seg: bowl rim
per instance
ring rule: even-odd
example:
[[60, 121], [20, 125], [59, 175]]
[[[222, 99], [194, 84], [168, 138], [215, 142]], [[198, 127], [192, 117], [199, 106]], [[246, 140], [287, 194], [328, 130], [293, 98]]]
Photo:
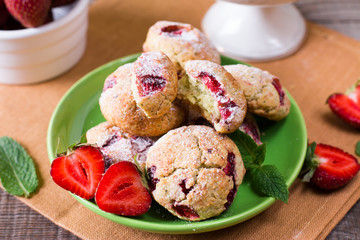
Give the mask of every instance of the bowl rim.
[[78, 16], [89, 6], [90, 2], [90, 0], [78, 0], [76, 4], [73, 9], [71, 9], [67, 15], [60, 19], [56, 21], [51, 22], [42, 26], [34, 28], [28, 28], [16, 30], [0, 30], [0, 41], [3, 40], [10, 40], [26, 38], [30, 37], [37, 36], [48, 33], [49, 32], [54, 31], [59, 28], [72, 22], [72, 20], [76, 18]]

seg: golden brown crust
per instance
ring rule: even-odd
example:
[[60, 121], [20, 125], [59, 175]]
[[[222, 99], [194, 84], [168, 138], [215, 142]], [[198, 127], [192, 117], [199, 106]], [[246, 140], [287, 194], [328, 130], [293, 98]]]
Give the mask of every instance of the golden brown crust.
[[[145, 173], [146, 158], [148, 150], [154, 143], [156, 139], [152, 138], [135, 136], [127, 133], [122, 132], [118, 127], [112, 125], [108, 122], [104, 122], [95, 126], [87, 131], [86, 134], [87, 142], [90, 144], [94, 144], [99, 147], [105, 159], [106, 167], [108, 167], [113, 164], [122, 161], [128, 161], [138, 165], [139, 169], [142, 173]], [[135, 160], [135, 156], [136, 158], [136, 163]]]
[[220, 55], [203, 33], [198, 29], [189, 24], [179, 23], [180, 22], [159, 21], [149, 28], [146, 39], [143, 45], [143, 49], [145, 52], [152, 51], [163, 51], [172, 60], [176, 67], [178, 73], [183, 72], [183, 68], [186, 61], [199, 59], [200, 60], [207, 60], [221, 64], [220, 63]]
[[245, 117], [247, 108], [246, 100], [238, 83], [221, 65], [205, 60], [194, 60], [186, 62], [185, 67], [186, 75], [179, 80], [179, 89], [178, 96], [179, 98], [188, 102], [201, 112], [204, 118], [211, 122], [216, 130], [221, 133], [227, 133], [232, 132], [239, 128]]
[[169, 111], [165, 114], [158, 118], [148, 118], [142, 110], [137, 105], [132, 94], [131, 87], [132, 64], [127, 64], [118, 68], [115, 72], [111, 74], [105, 82], [105, 86], [109, 79], [115, 79], [116, 84], [109, 88], [104, 87], [104, 90], [99, 99], [99, 103], [102, 114], [109, 123], [118, 127], [123, 131], [138, 136], [145, 136], [152, 137], [161, 135], [178, 126], [184, 121], [185, 117], [184, 111], [180, 107], [173, 103]]
[[[240, 153], [235, 144], [227, 136], [218, 134], [213, 128], [193, 125], [183, 127], [170, 131], [159, 139], [150, 149], [148, 153], [146, 168], [152, 179], [156, 183], [153, 193], [154, 199], [176, 216], [182, 219], [193, 221], [197, 221], [209, 218], [218, 215], [228, 207], [228, 197], [230, 193], [236, 194], [236, 189], [241, 183], [245, 173], [245, 170]], [[182, 209], [189, 210], [192, 214], [185, 216], [178, 211], [179, 205]]]
[[239, 82], [244, 92], [248, 105], [248, 110], [253, 113], [266, 118], [277, 121], [282, 119], [288, 115], [290, 110], [290, 102], [288, 97], [281, 87], [278, 78], [268, 72], [255, 67], [251, 67], [241, 64], [237, 64], [235, 65], [228, 65], [223, 67]]
[[132, 92], [137, 105], [143, 110], [147, 117], [152, 118], [160, 117], [170, 110], [171, 104], [175, 99], [177, 94], [178, 80], [177, 74], [175, 66], [169, 58], [163, 52], [148, 52], [142, 54], [134, 63], [134, 73], [132, 79]]

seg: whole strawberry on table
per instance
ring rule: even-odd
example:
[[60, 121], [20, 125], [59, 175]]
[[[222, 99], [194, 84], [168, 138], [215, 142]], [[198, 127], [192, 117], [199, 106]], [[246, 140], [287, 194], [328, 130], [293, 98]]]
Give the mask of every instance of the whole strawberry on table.
[[69, 4], [74, 2], [77, 0], [0, 0], [0, 30], [16, 30], [26, 28], [35, 28], [43, 25], [52, 21], [53, 21], [52, 8], [61, 6]]

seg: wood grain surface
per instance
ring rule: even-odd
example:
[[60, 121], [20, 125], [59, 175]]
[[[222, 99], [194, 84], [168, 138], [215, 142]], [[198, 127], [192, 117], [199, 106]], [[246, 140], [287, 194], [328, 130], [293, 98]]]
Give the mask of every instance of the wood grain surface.
[[[79, 239], [71, 233], [59, 227], [44, 217], [22, 203], [12, 196], [0, 189], [0, 239]], [[330, 28], [356, 39], [360, 40], [360, 0], [345, 0], [341, 1], [335, 0], [299, 0], [296, 4], [307, 20], [311, 21]], [[359, 222], [360, 210], [360, 200], [356, 205], [352, 208], [327, 237], [328, 240], [341, 239], [360, 239], [360, 226]]]

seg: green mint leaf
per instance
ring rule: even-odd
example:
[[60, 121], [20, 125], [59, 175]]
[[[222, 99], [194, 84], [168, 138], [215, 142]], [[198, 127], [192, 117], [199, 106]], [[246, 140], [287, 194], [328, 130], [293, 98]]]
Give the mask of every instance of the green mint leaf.
[[38, 185], [38, 181], [35, 168], [33, 161], [24, 148], [17, 142], [13, 139], [5, 136], [0, 138], [0, 178], [2, 185], [7, 192], [13, 195], [29, 197], [31, 193], [35, 191]]
[[360, 141], [358, 141], [356, 145], [355, 153], [359, 156], [360, 156]]
[[265, 158], [266, 147], [265, 144], [260, 145], [260, 146], [256, 144], [256, 142], [247, 134], [239, 130], [234, 131], [236, 132], [231, 133], [228, 135], [234, 142], [237, 146], [241, 154], [246, 169], [256, 168], [261, 166]]
[[289, 192], [285, 181], [283, 177], [276, 167], [273, 165], [262, 165], [261, 167], [255, 170], [254, 171], [252, 175], [253, 181], [254, 186], [260, 191], [265, 194], [274, 198], [282, 201], [286, 203], [288, 202]]

